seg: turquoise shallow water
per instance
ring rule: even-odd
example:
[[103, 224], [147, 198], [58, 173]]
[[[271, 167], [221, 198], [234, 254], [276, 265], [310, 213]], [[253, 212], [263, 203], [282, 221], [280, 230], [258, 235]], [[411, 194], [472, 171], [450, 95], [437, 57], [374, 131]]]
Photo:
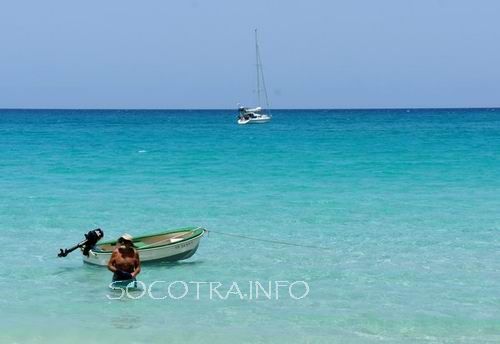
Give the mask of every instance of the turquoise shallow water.
[[[194, 342], [274, 342], [375, 343], [379, 342], [500, 343], [500, 113], [497, 109], [467, 110], [275, 111], [272, 123], [260, 126], [237, 126], [232, 111], [132, 111], [0, 110], [0, 233], [2, 252], [0, 342], [8, 342]], [[177, 300], [127, 299], [109, 301], [107, 285], [111, 276], [106, 269], [82, 264], [78, 251], [63, 259], [55, 258], [59, 248], [77, 243], [90, 228], [102, 227], [108, 240], [124, 232], [138, 234], [196, 224], [217, 231], [332, 248], [328, 250], [285, 246], [211, 234], [203, 239], [197, 254], [184, 263], [145, 265], [140, 279], [149, 284], [154, 281], [221, 281], [227, 290], [233, 281], [246, 288], [248, 281], [306, 280], [311, 292], [300, 301], [286, 297], [270, 300], [210, 299], [202, 288], [199, 301], [192, 296]]]

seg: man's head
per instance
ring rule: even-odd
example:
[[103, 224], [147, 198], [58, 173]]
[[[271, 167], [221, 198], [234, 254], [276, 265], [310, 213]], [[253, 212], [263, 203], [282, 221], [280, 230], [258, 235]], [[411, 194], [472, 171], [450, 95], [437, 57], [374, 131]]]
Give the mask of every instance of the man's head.
[[119, 243], [126, 246], [126, 247], [130, 247], [133, 246], [133, 237], [129, 234], [125, 233], [118, 239], [118, 243]]

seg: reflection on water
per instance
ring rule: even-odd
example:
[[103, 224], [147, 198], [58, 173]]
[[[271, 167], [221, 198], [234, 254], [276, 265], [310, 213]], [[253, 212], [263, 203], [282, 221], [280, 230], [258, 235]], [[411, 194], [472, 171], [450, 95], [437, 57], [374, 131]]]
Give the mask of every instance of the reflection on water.
[[142, 323], [142, 318], [139, 316], [135, 314], [119, 314], [121, 315], [113, 316], [111, 318], [111, 323], [114, 328], [121, 329], [133, 329], [141, 327]]
[[174, 262], [166, 261], [160, 261], [144, 262], [140, 264], [149, 268], [161, 267], [170, 268], [183, 267], [199, 265], [204, 263], [204, 261], [202, 260], [196, 260], [194, 261], [178, 261]]

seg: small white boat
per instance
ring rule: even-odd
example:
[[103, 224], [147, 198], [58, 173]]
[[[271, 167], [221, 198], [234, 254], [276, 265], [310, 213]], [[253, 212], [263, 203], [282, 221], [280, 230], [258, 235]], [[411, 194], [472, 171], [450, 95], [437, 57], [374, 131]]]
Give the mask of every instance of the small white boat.
[[259, 124], [268, 122], [271, 120], [271, 116], [259, 112], [262, 110], [261, 107], [258, 107], [253, 109], [249, 109], [242, 107], [239, 108], [238, 124]]
[[[183, 260], [189, 258], [197, 251], [200, 240], [207, 230], [200, 227], [188, 227], [149, 235], [140, 236], [133, 239], [133, 243], [139, 254], [141, 262], [156, 261], [174, 261]], [[87, 256], [83, 254], [83, 262], [103, 266], [107, 265], [112, 253], [116, 246], [116, 240], [98, 243], [90, 249]]]
[[265, 97], [266, 105], [268, 110], [268, 114], [264, 113], [261, 106], [253, 108], [247, 108], [240, 105], [238, 110], [239, 112], [237, 122], [239, 124], [259, 124], [266, 123], [270, 121], [272, 117], [270, 113], [269, 106], [269, 101], [266, 88], [262, 65], [259, 48], [257, 35], [257, 31], [255, 28], [255, 40], [257, 77], [257, 100], [258, 104], [261, 104], [261, 93], [263, 92]]

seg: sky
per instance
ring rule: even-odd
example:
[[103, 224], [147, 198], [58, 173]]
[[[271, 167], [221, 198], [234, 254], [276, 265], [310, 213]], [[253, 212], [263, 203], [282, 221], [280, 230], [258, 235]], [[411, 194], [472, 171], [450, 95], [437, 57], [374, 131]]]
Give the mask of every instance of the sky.
[[404, 108], [443, 107], [500, 107], [500, 1], [496, 0], [309, 0], [305, 1], [265, 0], [242, 1], [238, 0], [91, 0], [79, 1], [57, 0], [0, 0], [0, 108], [232, 109], [239, 103], [254, 106], [256, 98], [254, 28], [258, 29], [261, 54], [271, 108]]

